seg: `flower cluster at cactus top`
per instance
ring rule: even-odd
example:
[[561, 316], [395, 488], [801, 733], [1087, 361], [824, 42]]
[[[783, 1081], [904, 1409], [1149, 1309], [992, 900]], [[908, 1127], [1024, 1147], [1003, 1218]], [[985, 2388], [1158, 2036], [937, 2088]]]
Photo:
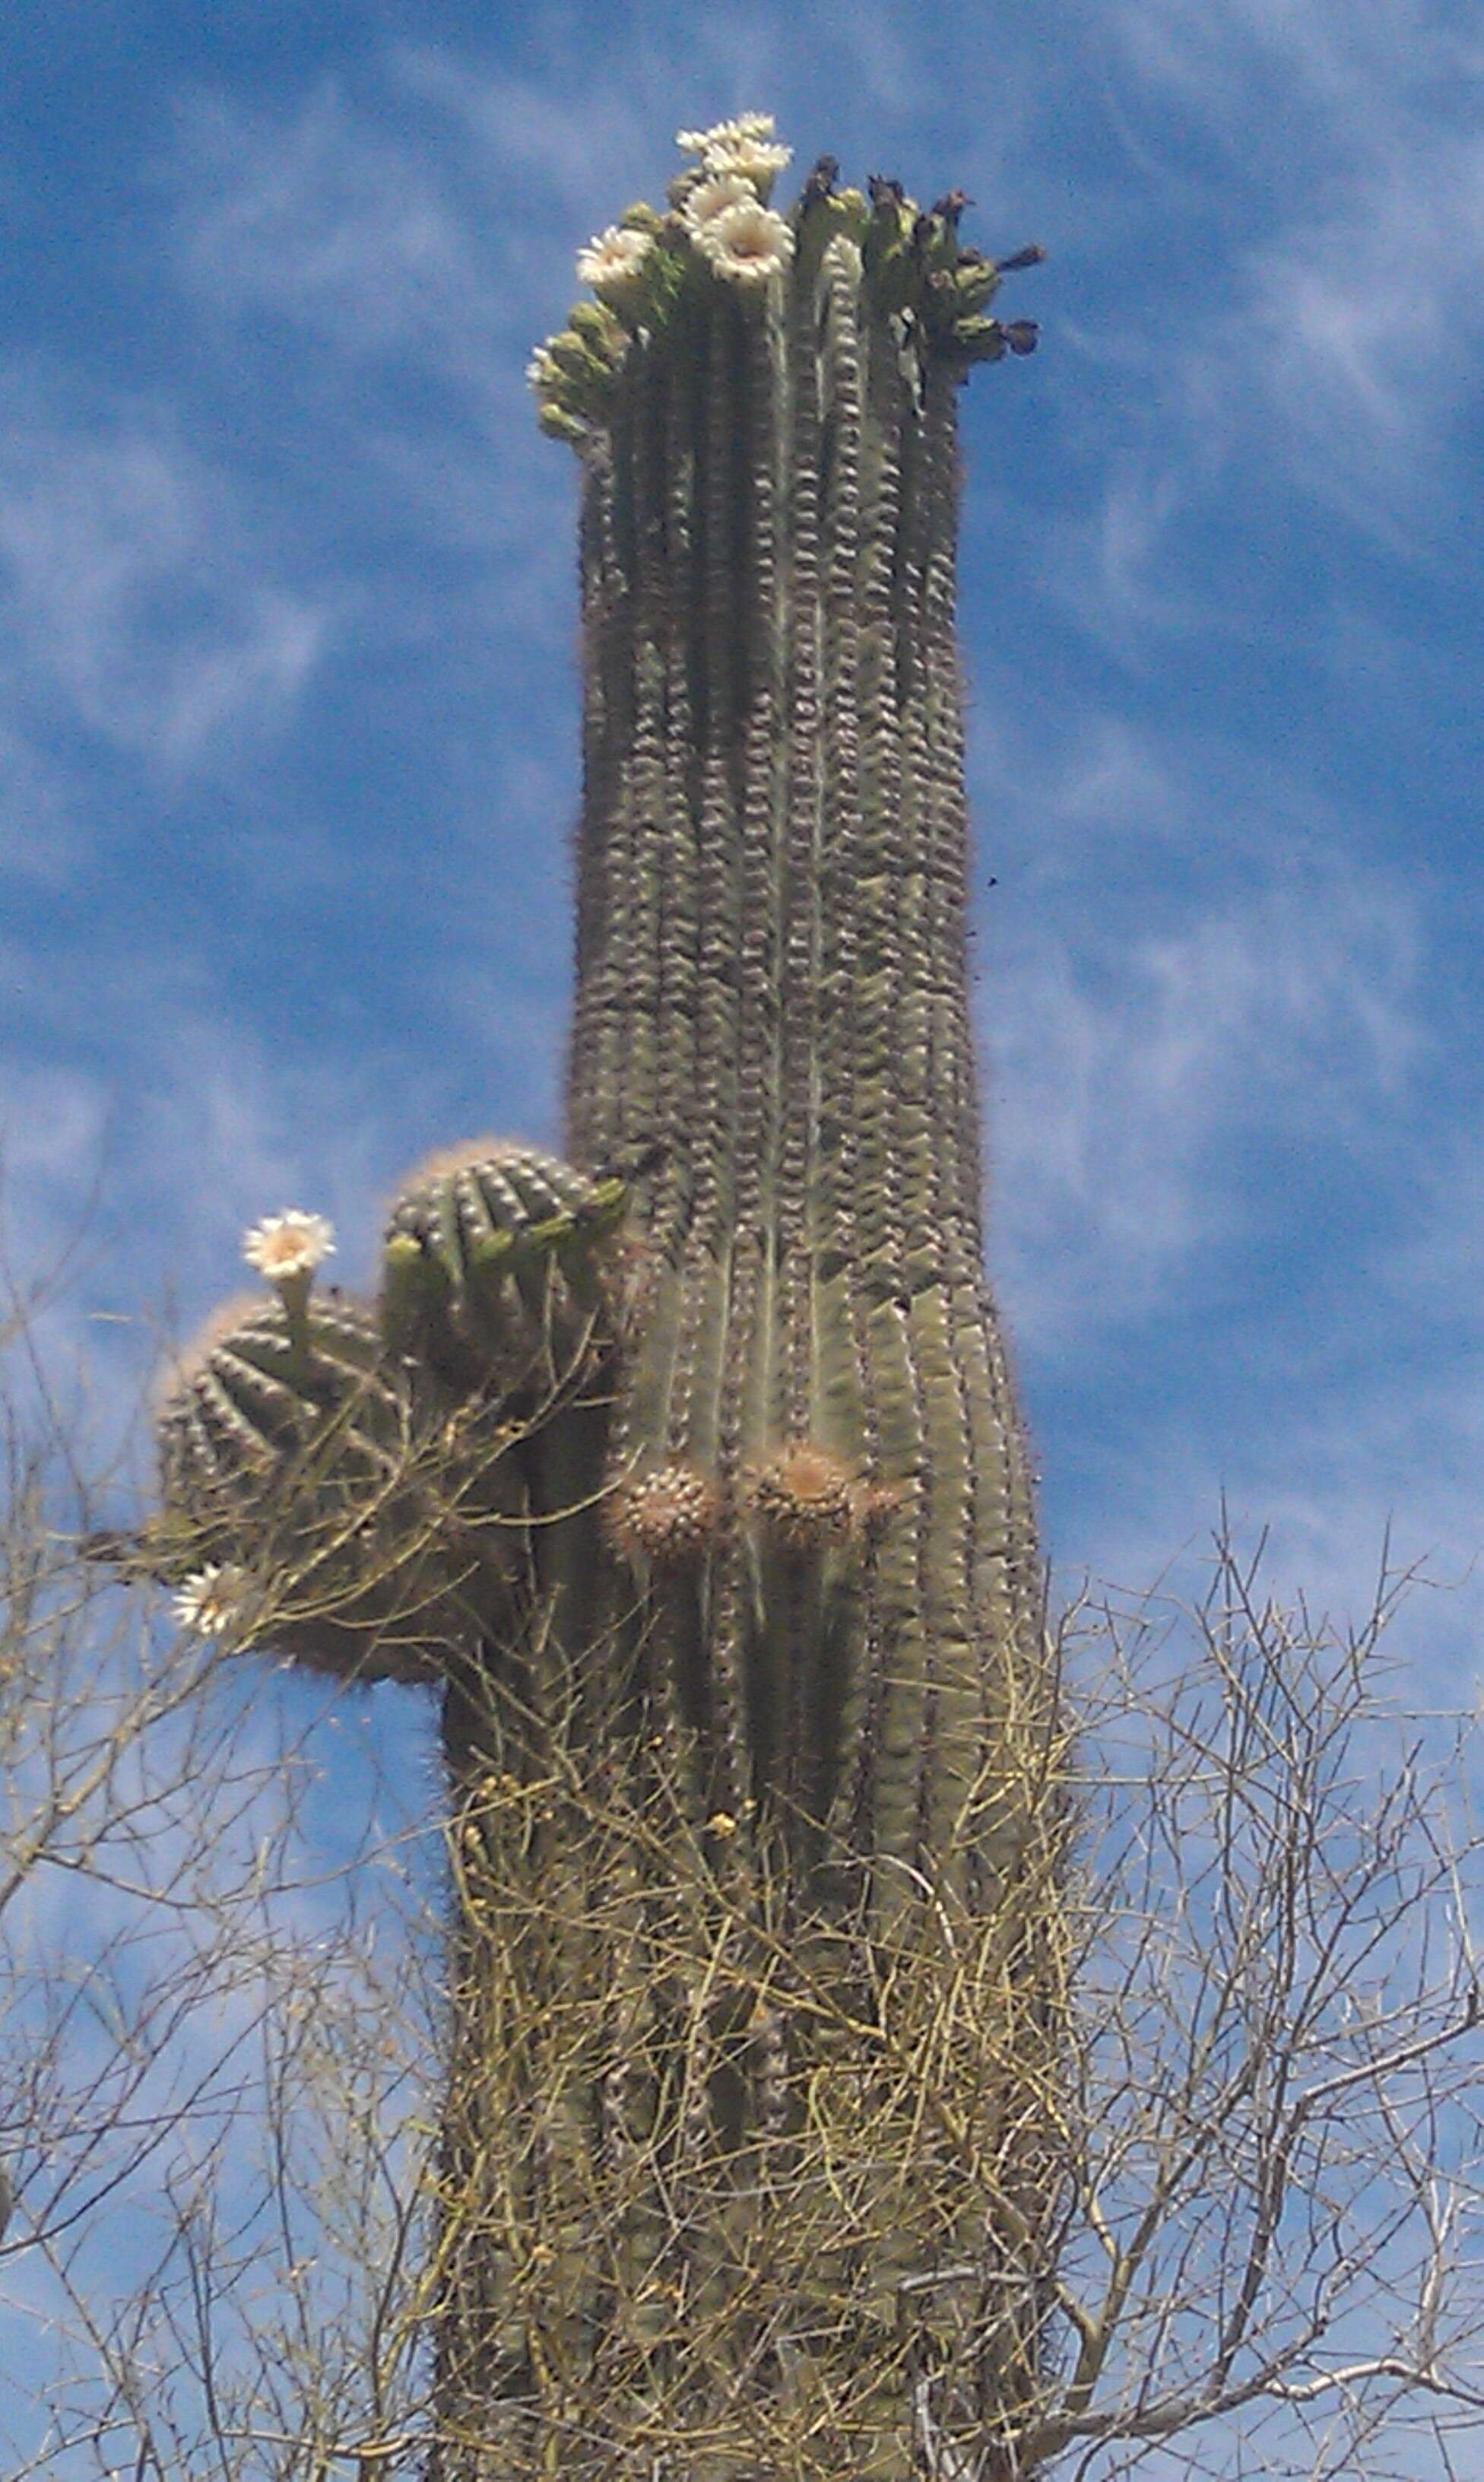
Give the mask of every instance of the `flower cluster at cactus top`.
[[[723, 277], [753, 284], [785, 268], [793, 252], [793, 233], [782, 218], [767, 211], [773, 178], [791, 162], [792, 149], [774, 141], [774, 121], [770, 115], [751, 112], [703, 130], [678, 132], [677, 145], [700, 158], [700, 170], [684, 196], [679, 212], [680, 229]], [[607, 227], [577, 253], [578, 277], [614, 309], [629, 307], [656, 245], [655, 232], [627, 223]], [[551, 386], [554, 375], [548, 348], [540, 349], [528, 369], [528, 377], [538, 392]]]
[[794, 253], [794, 233], [767, 204], [774, 178], [792, 155], [792, 148], [771, 145], [771, 113], [746, 112], [734, 121], [717, 121], [714, 129], [679, 129], [674, 144], [700, 157], [700, 176], [691, 179], [679, 207], [686, 232], [717, 274], [731, 282], [756, 286], [782, 273]]
[[568, 327], [538, 347], [525, 372], [537, 399], [541, 426], [552, 435], [579, 442], [594, 421], [602, 422], [632, 337], [651, 335], [664, 326], [688, 276], [699, 264], [722, 280], [755, 293], [788, 269], [795, 249], [793, 226], [768, 205], [774, 177], [791, 160], [792, 150], [774, 141], [771, 116], [748, 113], [703, 131], [681, 132], [679, 143], [700, 160], [671, 185], [668, 217], [639, 202], [577, 252], [577, 274], [597, 299], [575, 308]]
[[1037, 262], [1044, 253], [1033, 246], [1000, 263], [958, 242], [959, 218], [969, 199], [957, 189], [923, 210], [897, 180], [872, 174], [867, 190], [839, 186], [837, 159], [821, 155], [788, 215], [770, 204], [774, 180], [793, 157], [766, 113], [745, 113], [702, 129], [681, 130], [676, 143], [694, 159], [667, 187], [668, 213], [638, 200], [578, 252], [576, 272], [594, 296], [575, 304], [566, 326], [539, 346], [526, 368], [543, 432], [580, 447], [610, 425], [625, 372], [668, 330], [692, 333], [684, 305], [703, 304], [707, 287], [720, 283], [744, 299], [751, 318], [779, 305], [796, 266], [817, 273], [833, 239], [847, 245], [846, 264], [862, 283], [872, 315], [892, 321], [898, 358], [921, 376], [928, 360], [939, 358], [962, 378], [973, 364], [1031, 352], [1037, 331], [1029, 320], [1003, 324], [987, 314], [1002, 276]]
[[244, 1234], [242, 1248], [247, 1263], [272, 1282], [311, 1274], [335, 1248], [333, 1227], [325, 1216], [289, 1208], [279, 1214], [265, 1218]]
[[745, 141], [772, 138], [776, 125], [772, 115], [759, 113], [746, 113], [728, 120], [721, 121], [705, 130], [683, 130], [676, 133], [675, 143], [681, 149], [704, 157], [715, 151], [723, 151]]
[[245, 1580], [240, 1570], [211, 1563], [188, 1577], [173, 1596], [172, 1606], [177, 1625], [204, 1637], [225, 1636], [242, 1618]]

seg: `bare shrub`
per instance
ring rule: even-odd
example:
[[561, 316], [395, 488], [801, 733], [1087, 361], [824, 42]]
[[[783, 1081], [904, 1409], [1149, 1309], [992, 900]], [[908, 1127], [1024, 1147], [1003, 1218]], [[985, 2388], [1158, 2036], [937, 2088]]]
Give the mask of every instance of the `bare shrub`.
[[[1394, 1578], [1355, 1633], [1278, 1609], [1229, 1543], [1198, 1610], [1113, 1597], [1070, 1614], [1059, 1635], [1077, 1737], [1015, 1717], [968, 1806], [1013, 1805], [1041, 1823], [993, 1907], [924, 1882], [868, 1937], [851, 1912], [791, 1916], [788, 1872], [743, 1871], [727, 1821], [695, 1818], [685, 1754], [657, 1708], [646, 1773], [605, 1773], [563, 1712], [470, 1675], [444, 1693], [453, 1793], [435, 1791], [426, 1694], [278, 1684], [258, 1661], [161, 1633], [75, 1549], [94, 1513], [72, 1440], [11, 1421], [0, 1666], [6, 1850], [0, 2150], [13, 2208], [0, 2246], [9, 2469], [47, 2477], [609, 2476], [1065, 2476], [1453, 2473], [1484, 2409], [1477, 2348], [1478, 1994], [1466, 1919], [1477, 1846], [1458, 1816], [1463, 1729], [1388, 1703]], [[422, 1736], [412, 1781], [377, 1761], [408, 1729]], [[606, 1693], [643, 1707], [642, 1671]]]

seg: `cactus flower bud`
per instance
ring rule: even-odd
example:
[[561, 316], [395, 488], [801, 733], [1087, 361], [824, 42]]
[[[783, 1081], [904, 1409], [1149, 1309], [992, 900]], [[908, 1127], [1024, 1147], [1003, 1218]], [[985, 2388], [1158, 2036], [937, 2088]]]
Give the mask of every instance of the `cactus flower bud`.
[[1047, 255], [1043, 247], [1038, 244], [1030, 244], [998, 262], [999, 271], [1002, 275], [1015, 273], [1044, 263]]
[[998, 319], [972, 317], [958, 321], [951, 330], [950, 341], [954, 354], [966, 363], [992, 362], [1002, 359], [1008, 347], [1005, 332]]

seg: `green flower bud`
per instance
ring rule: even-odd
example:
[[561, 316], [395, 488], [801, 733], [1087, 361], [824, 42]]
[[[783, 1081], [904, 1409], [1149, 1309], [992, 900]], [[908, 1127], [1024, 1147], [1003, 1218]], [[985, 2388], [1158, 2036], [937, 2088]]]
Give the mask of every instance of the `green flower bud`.
[[575, 447], [588, 439], [590, 426], [583, 418], [556, 401], [548, 400], [538, 405], [536, 417], [538, 428], [547, 436], [562, 440]]
[[881, 308], [888, 313], [904, 308], [918, 291], [921, 272], [911, 247], [917, 210], [898, 183], [872, 175], [870, 185], [872, 208], [862, 245], [863, 266]]
[[963, 251], [948, 278], [960, 314], [972, 315], [985, 310], [999, 289], [1002, 273], [995, 264], [976, 251]]
[[1002, 358], [1007, 349], [1005, 333], [998, 320], [981, 317], [972, 317], [958, 321], [952, 330], [950, 341], [953, 352], [967, 363], [993, 362]]
[[569, 330], [598, 356], [616, 367], [627, 350], [628, 336], [623, 324], [611, 308], [601, 303], [578, 302], [569, 314]]
[[552, 338], [547, 349], [558, 375], [559, 402], [571, 413], [602, 419], [610, 404], [615, 374], [612, 361], [570, 327]]

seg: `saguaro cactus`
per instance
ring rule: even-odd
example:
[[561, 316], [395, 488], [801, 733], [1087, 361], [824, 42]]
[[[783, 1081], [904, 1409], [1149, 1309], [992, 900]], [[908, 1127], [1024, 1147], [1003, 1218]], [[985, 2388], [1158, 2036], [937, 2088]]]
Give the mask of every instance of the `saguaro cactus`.
[[[824, 158], [786, 220], [768, 202], [786, 153], [753, 116], [682, 140], [697, 161], [672, 184], [667, 216], [634, 207], [578, 261], [597, 296], [532, 365], [543, 422], [577, 443], [583, 467], [585, 794], [578, 853], [577, 997], [569, 1069], [569, 1141], [579, 1162], [656, 1150], [637, 1206], [650, 1258], [611, 1429], [609, 1534], [646, 1592], [626, 1625], [674, 1685], [691, 1754], [703, 1844], [746, 1813], [753, 1882], [792, 1945], [860, 1992], [925, 1896], [993, 1918], [1033, 1879], [1044, 1931], [1047, 1684], [1030, 1487], [982, 1256], [979, 1109], [966, 992], [967, 829], [955, 599], [958, 387], [975, 362], [1030, 351], [1034, 328], [990, 317], [1003, 267], [959, 244], [960, 192], [921, 212], [893, 180], [843, 192]], [[817, 2018], [780, 2008], [770, 2063], [798, 2111], [820, 2049]], [[918, 2217], [887, 2182], [918, 2277], [965, 2231], [943, 2201]], [[902, 2470], [897, 2446], [857, 2437], [839, 2470]], [[1031, 1940], [1047, 1999], [1048, 1947]]]
[[[673, 1650], [702, 1725], [712, 1806], [768, 1794], [800, 1861], [864, 1865], [878, 1913], [926, 1865], [986, 1894], [999, 1867], [988, 1819], [973, 1804], [1007, 1665], [1034, 1663], [1040, 1610], [1029, 1488], [982, 1258], [978, 1101], [967, 1008], [965, 794], [954, 595], [958, 388], [973, 361], [1028, 350], [1035, 331], [987, 317], [1001, 271], [958, 243], [959, 193], [922, 214], [893, 181], [843, 193], [822, 162], [787, 222], [766, 200], [786, 151], [755, 118], [700, 134], [664, 222], [635, 208], [583, 258], [599, 297], [534, 366], [544, 419], [580, 435], [586, 712], [569, 1138], [579, 1162], [655, 1143], [664, 1152], [642, 1194], [652, 1269], [612, 1429], [618, 1540], [625, 1489], [659, 1493], [666, 1470], [695, 1471], [716, 1487], [719, 1535], [704, 1545], [706, 1590]], [[817, 1494], [827, 1470], [842, 1478], [829, 1523]]]
[[[990, 315], [1007, 270], [960, 243], [961, 192], [921, 211], [891, 179], [845, 190], [821, 158], [787, 218], [769, 200], [788, 155], [761, 115], [692, 134], [665, 213], [636, 205], [578, 260], [592, 292], [531, 366], [542, 426], [579, 451], [585, 695], [575, 1011], [568, 1075], [569, 1167], [522, 1148], [464, 1147], [423, 1167], [391, 1213], [379, 1315], [310, 1306], [306, 1218], [280, 1218], [255, 1253], [281, 1300], [211, 1339], [171, 1394], [163, 1428], [166, 1511], [143, 1540], [160, 1574], [210, 1560], [191, 1594], [202, 1618], [231, 1557], [317, 1589], [312, 1610], [270, 1596], [257, 1634], [322, 1667], [442, 1680], [456, 1899], [450, 2098], [428, 2299], [436, 2331], [434, 2482], [576, 2474], [680, 2482], [1018, 2474], [1013, 2436], [1035, 2392], [1037, 2310], [1054, 2195], [1056, 1772], [1030, 1485], [982, 1258], [978, 1101], [966, 993], [966, 812], [955, 594], [957, 388], [974, 363], [1029, 352], [1035, 330]], [[375, 1574], [356, 1518], [378, 1503]]]

